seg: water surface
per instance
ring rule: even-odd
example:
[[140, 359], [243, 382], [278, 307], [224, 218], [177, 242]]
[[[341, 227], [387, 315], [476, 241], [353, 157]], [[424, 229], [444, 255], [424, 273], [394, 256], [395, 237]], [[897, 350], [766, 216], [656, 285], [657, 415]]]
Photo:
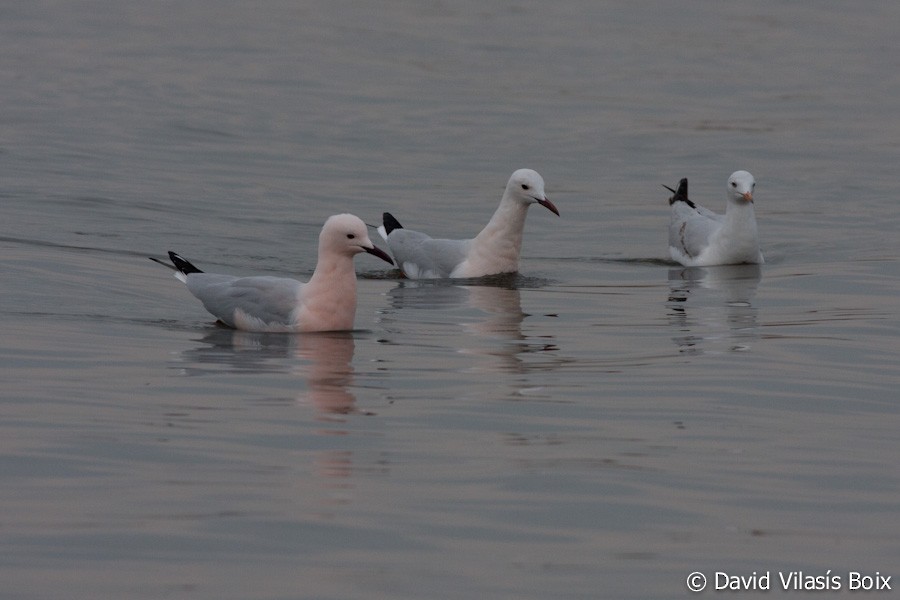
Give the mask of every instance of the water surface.
[[[897, 184], [900, 64], [894, 33], [900, 10], [893, 2], [849, 3], [538, 3], [512, 3], [265, 3], [37, 2], [6, 6], [0, 25], [0, 196], [3, 206], [0, 462], [0, 575], [7, 598], [683, 598], [688, 573], [824, 572], [893, 572], [900, 558], [897, 388], [900, 384]], [[482, 281], [409, 282], [362, 255], [356, 331], [302, 336], [248, 334], [219, 329], [179, 282], [145, 257], [176, 250], [207, 270], [309, 277], [315, 263], [316, 235], [328, 215], [349, 211], [374, 224], [387, 209], [407, 225], [447, 236], [472, 235], [487, 221], [511, 172], [523, 166], [540, 170], [562, 217], [534, 208], [528, 218], [521, 274]], [[740, 168], [752, 171], [766, 265], [685, 270], [666, 261], [666, 186], [688, 176], [695, 200], [721, 210], [727, 175]]]

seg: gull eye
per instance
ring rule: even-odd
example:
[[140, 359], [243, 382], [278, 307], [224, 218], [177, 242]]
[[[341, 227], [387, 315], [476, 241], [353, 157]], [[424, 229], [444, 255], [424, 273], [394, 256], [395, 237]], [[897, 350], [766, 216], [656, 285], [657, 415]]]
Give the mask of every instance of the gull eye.
[[731, 186], [734, 188], [738, 187], [737, 186], [737, 183], [735, 182], [731, 182]]
[[530, 187], [528, 184], [522, 184], [521, 187], [522, 189], [527, 191], [528, 189], [529, 191]]
[[350, 233], [348, 233], [346, 237], [348, 238], [346, 239], [355, 239], [356, 236], [354, 234]]

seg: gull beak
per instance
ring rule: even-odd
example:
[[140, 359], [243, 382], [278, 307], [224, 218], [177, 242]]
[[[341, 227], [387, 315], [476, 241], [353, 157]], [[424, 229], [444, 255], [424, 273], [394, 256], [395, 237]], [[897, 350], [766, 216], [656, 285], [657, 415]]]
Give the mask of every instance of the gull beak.
[[742, 194], [742, 196], [748, 203], [752, 203], [753, 201], [752, 192], [745, 192], [747, 193]]
[[385, 252], [374, 245], [370, 248], [364, 247], [362, 248], [364, 251], [385, 261], [394, 266], [394, 263], [390, 256]]
[[543, 197], [545, 198], [536, 199], [537, 203], [543, 206], [558, 216], [560, 216], [559, 210], [557, 208], [547, 197]]

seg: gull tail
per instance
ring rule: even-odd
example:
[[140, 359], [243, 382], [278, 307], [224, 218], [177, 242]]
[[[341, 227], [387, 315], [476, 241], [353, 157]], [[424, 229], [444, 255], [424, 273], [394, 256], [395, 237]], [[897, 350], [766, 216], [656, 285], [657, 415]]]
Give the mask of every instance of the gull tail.
[[377, 230], [384, 240], [387, 241], [388, 235], [396, 229], [402, 229], [403, 227], [397, 219], [393, 217], [389, 212], [383, 212], [383, 225], [378, 227]]
[[186, 276], [192, 273], [202, 273], [203, 271], [198, 268], [184, 258], [169, 250], [168, 254], [172, 264], [168, 264], [159, 259], [150, 256], [150, 260], [176, 271], [175, 277], [184, 283], [186, 280]]
[[681, 201], [685, 203], [692, 208], [696, 208], [696, 206], [688, 197], [688, 182], [687, 178], [682, 178], [679, 183], [678, 189], [676, 190], [664, 185], [663, 187], [672, 192], [673, 196], [669, 200], [669, 204], [672, 205], [676, 202]]

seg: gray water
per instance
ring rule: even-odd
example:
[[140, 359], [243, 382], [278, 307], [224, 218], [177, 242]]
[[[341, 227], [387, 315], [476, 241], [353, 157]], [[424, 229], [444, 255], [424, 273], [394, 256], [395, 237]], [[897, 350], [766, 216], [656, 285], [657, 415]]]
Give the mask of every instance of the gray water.
[[[898, 2], [383, 2], [97, 1], [6, 2], [0, 9], [0, 247], [2, 254], [0, 461], [0, 579], [3, 599], [687, 598], [687, 575], [700, 570], [715, 596], [716, 574], [770, 576], [771, 596], [804, 594], [780, 591], [779, 575], [837, 576], [841, 589], [829, 597], [850, 596], [851, 571], [900, 578], [900, 405], [900, 224], [897, 207], [900, 148]], [[488, 220], [512, 171], [523, 166], [541, 171], [561, 218], [535, 206], [529, 215], [520, 275], [484, 281], [410, 283], [369, 255], [355, 259], [360, 279], [356, 331], [329, 335], [257, 335], [221, 330], [170, 273], [146, 259], [174, 249], [209, 271], [309, 277], [315, 264], [316, 235], [328, 215], [349, 211], [374, 224], [387, 209], [408, 226], [451, 237], [472, 235]], [[752, 171], [765, 266], [684, 270], [666, 261], [667, 186], [689, 177], [693, 199], [721, 211], [727, 175], [738, 168]]]

